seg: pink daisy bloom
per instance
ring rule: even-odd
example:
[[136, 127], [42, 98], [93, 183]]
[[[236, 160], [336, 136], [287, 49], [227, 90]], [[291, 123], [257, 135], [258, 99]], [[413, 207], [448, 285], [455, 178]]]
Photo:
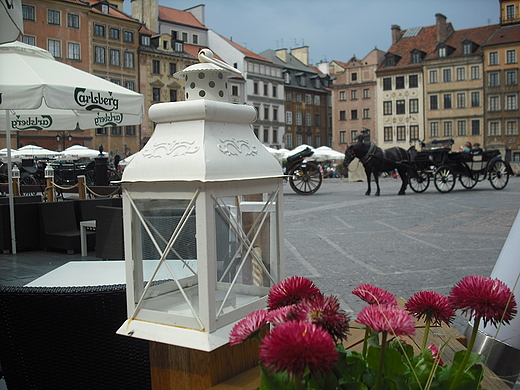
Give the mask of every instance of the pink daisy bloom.
[[352, 293], [371, 305], [376, 304], [384, 304], [397, 305], [397, 301], [394, 295], [387, 291], [378, 287], [374, 286], [370, 284], [362, 284], [355, 288]]
[[270, 368], [271, 372], [287, 372], [294, 375], [303, 375], [307, 367], [313, 373], [320, 371], [328, 371], [338, 362], [338, 356], [333, 339], [326, 331], [311, 323], [302, 321], [290, 321], [278, 325], [273, 328], [269, 335], [265, 337], [262, 344], [259, 348], [259, 357], [266, 367]]
[[266, 323], [267, 310], [258, 310], [248, 314], [247, 316], [236, 324], [231, 331], [230, 334], [229, 345], [236, 345], [241, 343], [258, 335], [261, 329]]
[[448, 298], [442, 295], [432, 291], [421, 291], [412, 296], [405, 305], [406, 309], [417, 318], [420, 319], [424, 316], [428, 320], [434, 323], [439, 324], [443, 322], [449, 325], [453, 320], [455, 316], [454, 310], [451, 305]]
[[303, 299], [307, 299], [319, 294], [321, 294], [319, 290], [311, 280], [302, 277], [294, 276], [283, 280], [271, 288], [269, 293], [267, 302], [269, 311], [280, 307], [298, 303]]
[[450, 293], [450, 301], [454, 309], [460, 309], [465, 313], [469, 313], [469, 318], [482, 318], [485, 326], [489, 322], [495, 326], [502, 321], [506, 324], [510, 322], [517, 313], [515, 297], [507, 285], [498, 279], [494, 279], [477, 275], [470, 275], [459, 281], [452, 289]]
[[410, 314], [404, 309], [398, 306], [390, 305], [370, 305], [363, 308], [358, 315], [356, 322], [360, 323], [366, 326], [376, 332], [386, 332], [393, 335], [415, 335], [415, 330], [414, 321]]
[[300, 302], [294, 312], [295, 317], [299, 320], [304, 320], [315, 324], [329, 332], [336, 343], [347, 338], [350, 318], [340, 307], [337, 297], [333, 296], [326, 297], [322, 295], [318, 295], [310, 299]]
[[272, 310], [268, 312], [266, 317], [266, 321], [274, 325], [277, 325], [286, 322], [292, 318], [292, 312], [297, 305], [288, 305], [290, 306], [285, 306]]
[[443, 366], [444, 364], [444, 363], [441, 358], [440, 352], [436, 345], [432, 343], [428, 346], [428, 348], [431, 352], [435, 363], [436, 363], [440, 366]]

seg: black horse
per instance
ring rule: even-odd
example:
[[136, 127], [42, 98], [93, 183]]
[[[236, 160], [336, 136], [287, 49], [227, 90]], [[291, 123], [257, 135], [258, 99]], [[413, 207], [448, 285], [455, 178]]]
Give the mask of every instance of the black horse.
[[349, 146], [345, 153], [344, 166], [347, 167], [356, 156], [363, 165], [366, 173], [368, 188], [365, 195], [370, 195], [371, 191], [371, 182], [370, 178], [372, 173], [377, 187], [376, 196], [380, 196], [379, 175], [383, 172], [388, 172], [397, 169], [402, 181], [402, 185], [399, 191], [398, 195], [404, 195], [408, 182], [406, 169], [406, 165], [400, 163], [404, 161], [409, 161], [409, 156], [405, 149], [395, 147], [384, 150], [378, 147], [374, 143], [364, 142], [359, 142]]

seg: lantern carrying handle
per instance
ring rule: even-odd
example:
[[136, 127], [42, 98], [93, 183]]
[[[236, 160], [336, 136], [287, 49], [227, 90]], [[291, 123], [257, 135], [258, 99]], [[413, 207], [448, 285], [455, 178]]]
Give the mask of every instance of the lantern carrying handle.
[[229, 71], [236, 74], [241, 75], [242, 73], [241, 71], [218, 59], [214, 58], [214, 56], [213, 52], [209, 49], [203, 49], [198, 53], [198, 58], [201, 63], [212, 63]]

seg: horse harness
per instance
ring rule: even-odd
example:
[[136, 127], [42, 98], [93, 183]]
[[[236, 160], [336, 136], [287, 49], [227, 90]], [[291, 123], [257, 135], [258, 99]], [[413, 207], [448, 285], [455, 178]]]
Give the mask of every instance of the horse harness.
[[[362, 164], [366, 164], [367, 163], [376, 155], [377, 147], [375, 143], [373, 141], [370, 145], [369, 149], [364, 157], [360, 159], [360, 161]], [[386, 154], [384, 149], [381, 149], [383, 156], [382, 158], [384, 159], [386, 158]]]

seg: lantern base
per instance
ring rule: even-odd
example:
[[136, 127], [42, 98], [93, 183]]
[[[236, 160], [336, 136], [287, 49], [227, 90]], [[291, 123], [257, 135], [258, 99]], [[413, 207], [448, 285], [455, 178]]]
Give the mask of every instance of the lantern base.
[[178, 327], [134, 319], [132, 320], [126, 320], [116, 333], [122, 335], [183, 347], [209, 352], [214, 350], [228, 343], [229, 339], [229, 334], [235, 323], [230, 324], [223, 327], [214, 332], [210, 333], [198, 330]]

